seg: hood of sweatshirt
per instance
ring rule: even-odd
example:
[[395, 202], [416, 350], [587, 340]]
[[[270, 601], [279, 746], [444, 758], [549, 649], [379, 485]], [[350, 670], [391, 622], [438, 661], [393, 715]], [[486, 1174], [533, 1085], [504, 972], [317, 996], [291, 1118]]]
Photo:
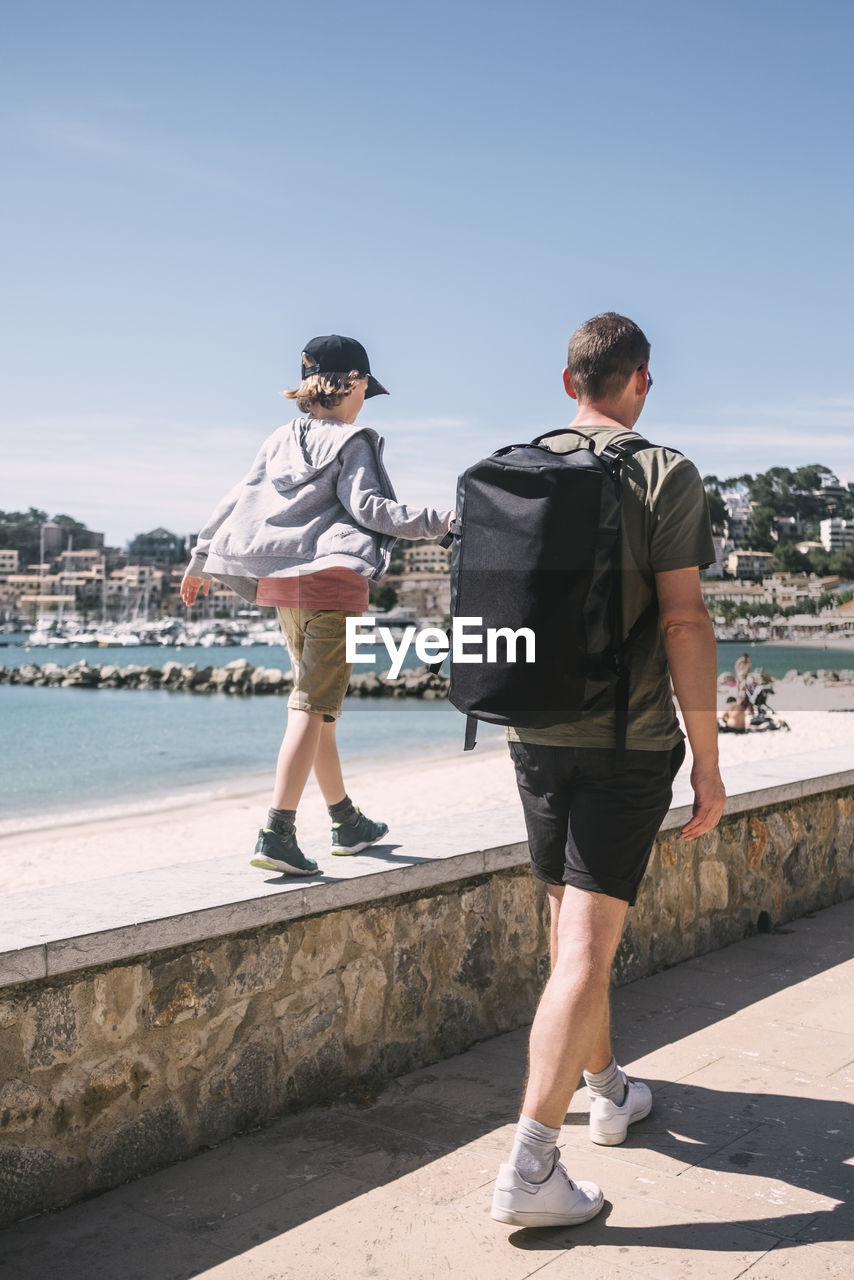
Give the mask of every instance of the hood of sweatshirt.
[[346, 424], [332, 420], [301, 417], [283, 426], [273, 434], [268, 446], [265, 469], [267, 478], [279, 492], [284, 493], [313, 479], [334, 461], [343, 445], [356, 434], [363, 433], [377, 441], [376, 433], [370, 428], [354, 424]]

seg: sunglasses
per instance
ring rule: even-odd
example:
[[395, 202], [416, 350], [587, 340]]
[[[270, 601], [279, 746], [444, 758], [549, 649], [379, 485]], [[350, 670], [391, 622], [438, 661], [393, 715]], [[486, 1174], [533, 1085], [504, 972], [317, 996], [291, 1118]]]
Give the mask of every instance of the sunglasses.
[[[651, 374], [647, 368], [647, 379], [646, 394], [648, 394], [651, 389], [653, 385], [653, 378]], [[643, 369], [645, 361], [641, 365], [637, 366], [637, 371]]]

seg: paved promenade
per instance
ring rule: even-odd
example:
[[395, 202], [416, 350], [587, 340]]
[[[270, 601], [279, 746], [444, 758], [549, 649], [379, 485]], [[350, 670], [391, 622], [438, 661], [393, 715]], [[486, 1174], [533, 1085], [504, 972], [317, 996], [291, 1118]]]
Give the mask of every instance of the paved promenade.
[[606, 1206], [595, 1221], [575, 1229], [517, 1230], [490, 1221], [488, 1213], [496, 1167], [510, 1147], [524, 1067], [526, 1031], [498, 1037], [458, 1057], [404, 1076], [379, 1095], [301, 1114], [87, 1202], [0, 1231], [0, 1273], [14, 1280], [185, 1280], [432, 1280], [444, 1276], [470, 1280], [637, 1280], [637, 1276], [703, 1280], [841, 1280], [854, 1272], [854, 901], [620, 989], [613, 998], [620, 1060], [654, 1088], [654, 1113], [633, 1127], [623, 1148], [597, 1148], [588, 1143], [583, 1092], [576, 1095], [562, 1135], [563, 1154], [570, 1173], [602, 1183]]

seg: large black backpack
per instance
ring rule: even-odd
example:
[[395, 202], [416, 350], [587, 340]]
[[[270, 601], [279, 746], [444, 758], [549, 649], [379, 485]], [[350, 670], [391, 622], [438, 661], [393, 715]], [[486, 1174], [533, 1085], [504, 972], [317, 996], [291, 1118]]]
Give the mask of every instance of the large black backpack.
[[[481, 662], [472, 661], [473, 645], [462, 659], [452, 649], [449, 700], [467, 716], [465, 750], [475, 746], [476, 721], [535, 728], [577, 721], [608, 697], [614, 699], [618, 764], [625, 753], [631, 646], [657, 610], [654, 600], [623, 634], [620, 552], [622, 491], [621, 470], [626, 458], [651, 445], [641, 438], [610, 444], [597, 455], [592, 439], [579, 431], [580, 448], [568, 453], [551, 452], [543, 442], [568, 430], [564, 427], [524, 445], [508, 445], [470, 467], [459, 477], [451, 570], [451, 618], [481, 620], [484, 637]], [[486, 661], [488, 629], [516, 631], [527, 627], [535, 636], [535, 662], [525, 661], [526, 645], [521, 637], [512, 646], [499, 634], [492, 639], [492, 661]], [[476, 635], [476, 624], [468, 623], [470, 634]]]

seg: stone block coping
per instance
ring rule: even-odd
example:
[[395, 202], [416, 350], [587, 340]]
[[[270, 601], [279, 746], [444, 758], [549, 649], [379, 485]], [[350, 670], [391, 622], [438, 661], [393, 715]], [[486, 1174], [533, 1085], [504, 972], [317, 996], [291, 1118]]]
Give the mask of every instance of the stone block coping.
[[[244, 861], [227, 857], [7, 895], [0, 908], [0, 988], [123, 961], [134, 957], [457, 881], [527, 863], [526, 837], [520, 806], [511, 806], [395, 829], [388, 844], [352, 857], [320, 856], [321, 876], [291, 879], [255, 872]], [[854, 761], [842, 759], [836, 747], [724, 769], [729, 815], [854, 784]], [[682, 827], [690, 815], [691, 790], [687, 776], [679, 776], [662, 831]]]

